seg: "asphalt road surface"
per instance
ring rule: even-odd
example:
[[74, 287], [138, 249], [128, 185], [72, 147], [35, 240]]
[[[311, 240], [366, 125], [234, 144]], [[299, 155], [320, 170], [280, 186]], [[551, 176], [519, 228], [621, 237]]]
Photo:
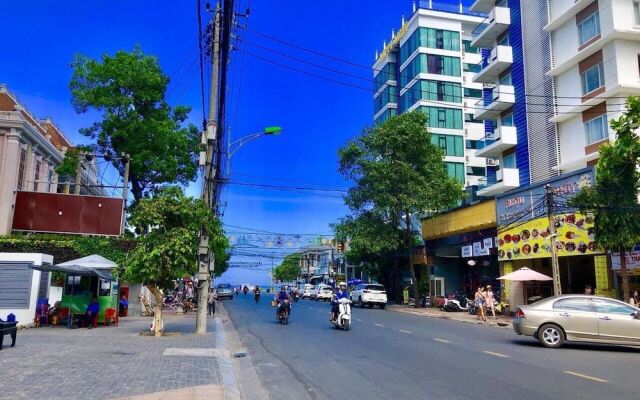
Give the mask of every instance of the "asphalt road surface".
[[262, 383], [273, 399], [506, 399], [640, 399], [640, 348], [576, 344], [568, 344], [560, 349], [543, 349], [533, 338], [518, 336], [511, 330], [418, 316], [377, 309], [352, 308], [353, 323], [350, 331], [337, 330], [328, 321], [330, 304], [305, 300], [294, 304], [289, 325], [278, 324], [275, 319], [275, 309], [270, 307], [271, 296], [263, 294], [261, 303], [255, 305], [252, 294], [238, 296], [224, 303], [245, 347], [250, 352]]

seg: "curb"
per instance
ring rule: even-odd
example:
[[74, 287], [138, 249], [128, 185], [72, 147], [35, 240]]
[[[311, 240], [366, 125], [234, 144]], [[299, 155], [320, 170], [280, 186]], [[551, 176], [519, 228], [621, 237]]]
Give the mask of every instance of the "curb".
[[425, 317], [431, 318], [435, 318], [454, 321], [463, 323], [487, 326], [504, 329], [512, 329], [512, 323], [508, 322], [496, 321], [497, 322], [490, 321], [484, 322], [473, 320], [457, 318], [452, 318], [451, 316], [445, 315], [439, 313], [425, 312], [420, 312], [414, 311], [410, 309], [403, 309], [399, 306], [400, 307], [388, 307], [387, 309], [390, 311], [408, 314]]

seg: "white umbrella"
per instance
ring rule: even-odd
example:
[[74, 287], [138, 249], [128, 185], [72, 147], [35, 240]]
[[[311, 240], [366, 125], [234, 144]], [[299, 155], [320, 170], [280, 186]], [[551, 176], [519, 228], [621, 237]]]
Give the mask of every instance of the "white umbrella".
[[549, 281], [554, 279], [550, 277], [532, 270], [526, 267], [522, 267], [516, 271], [497, 278], [499, 280], [522, 281], [520, 282], [529, 281]]
[[84, 257], [58, 264], [56, 266], [64, 267], [68, 267], [72, 266], [77, 267], [95, 269], [106, 269], [111, 270], [117, 267], [116, 263], [101, 256], [96, 254]]

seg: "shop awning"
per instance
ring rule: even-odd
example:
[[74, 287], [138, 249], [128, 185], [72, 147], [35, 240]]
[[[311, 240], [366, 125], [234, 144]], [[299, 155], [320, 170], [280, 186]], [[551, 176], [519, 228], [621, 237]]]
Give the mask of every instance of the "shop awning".
[[522, 281], [524, 282], [529, 281], [549, 281], [553, 280], [553, 278], [543, 274], [537, 272], [526, 267], [523, 267], [518, 270], [497, 278], [499, 280]]
[[89, 255], [91, 256], [84, 257], [54, 265], [31, 266], [31, 268], [45, 272], [59, 271], [70, 275], [91, 276], [97, 276], [104, 280], [111, 281], [116, 281], [111, 272], [117, 267], [116, 263], [99, 255]]
[[486, 201], [466, 207], [457, 209], [432, 218], [422, 220], [422, 235], [424, 240], [433, 240], [445, 237], [474, 231], [496, 227], [496, 204], [494, 199]]

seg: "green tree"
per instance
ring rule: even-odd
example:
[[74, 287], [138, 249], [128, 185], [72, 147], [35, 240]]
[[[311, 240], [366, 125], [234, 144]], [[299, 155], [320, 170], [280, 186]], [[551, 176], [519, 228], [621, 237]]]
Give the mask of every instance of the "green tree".
[[606, 144], [599, 148], [600, 156], [596, 170], [596, 181], [594, 185], [583, 189], [569, 203], [584, 212], [592, 212], [595, 217], [595, 240], [598, 245], [606, 249], [619, 252], [621, 260], [622, 290], [624, 301], [629, 301], [630, 294], [625, 253], [632, 250], [640, 241], [640, 207], [638, 203], [638, 196], [640, 192], [640, 139], [637, 132], [640, 127], [640, 97], [629, 97], [626, 103], [627, 111], [616, 120], [611, 120], [611, 127], [616, 133], [616, 141], [612, 144]]
[[[419, 111], [415, 111], [390, 118], [380, 126], [363, 130], [361, 135], [347, 143], [339, 152], [339, 172], [355, 183], [344, 199], [351, 212], [351, 219], [343, 219], [339, 225], [351, 225], [366, 233], [359, 238], [355, 235], [349, 238], [352, 246], [360, 240], [369, 244], [375, 244], [380, 251], [393, 251], [393, 268], [397, 277], [400, 255], [404, 254], [409, 260], [412, 246], [418, 243], [419, 232], [413, 228], [412, 217], [428, 212], [436, 213], [454, 206], [462, 197], [462, 183], [449, 176], [443, 161], [444, 155], [441, 149], [432, 143], [431, 135], [427, 127], [427, 115]], [[374, 238], [375, 234], [366, 231], [366, 219], [375, 222], [370, 229], [377, 229], [380, 236], [390, 243], [384, 244]], [[415, 272], [409, 261], [409, 267], [416, 296], [420, 296]]]
[[73, 75], [70, 84], [73, 105], [78, 113], [85, 113], [91, 109], [102, 113], [101, 120], [86, 128], [80, 129], [80, 133], [95, 140], [92, 150], [111, 159], [114, 166], [123, 177], [125, 164], [115, 159], [122, 154], [130, 154], [132, 158], [130, 165], [130, 178], [132, 194], [136, 202], [151, 190], [164, 184], [187, 183], [195, 179], [197, 172], [200, 135], [197, 127], [191, 124], [183, 127], [191, 107], [168, 105], [165, 99], [169, 78], [162, 72], [157, 58], [144, 54], [137, 45], [131, 53], [120, 51], [113, 56], [104, 55], [100, 61], [78, 54], [73, 61]]
[[281, 264], [276, 267], [274, 273], [274, 277], [278, 280], [287, 282], [291, 282], [296, 280], [300, 274], [300, 256], [297, 252], [286, 256]]
[[202, 200], [186, 197], [178, 187], [168, 187], [159, 191], [152, 198], [140, 200], [132, 209], [130, 223], [139, 235], [135, 239], [136, 245], [123, 262], [124, 268], [124, 279], [130, 282], [143, 283], [156, 298], [155, 321], [155, 335], [160, 336], [163, 330], [162, 315], [163, 294], [161, 289], [173, 286], [172, 281], [177, 278], [195, 273], [197, 269], [199, 241], [198, 237], [201, 229], [205, 230], [209, 237], [209, 242], [214, 250], [216, 258], [224, 259], [229, 245], [220, 222]]

